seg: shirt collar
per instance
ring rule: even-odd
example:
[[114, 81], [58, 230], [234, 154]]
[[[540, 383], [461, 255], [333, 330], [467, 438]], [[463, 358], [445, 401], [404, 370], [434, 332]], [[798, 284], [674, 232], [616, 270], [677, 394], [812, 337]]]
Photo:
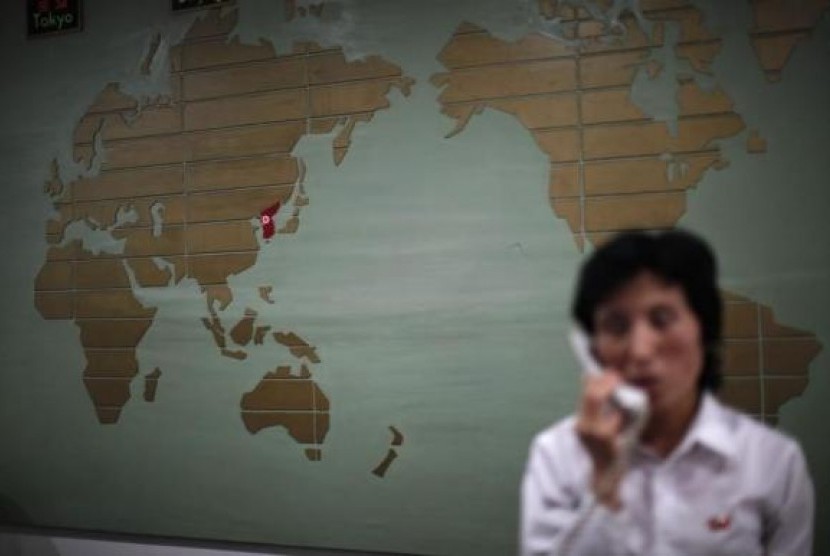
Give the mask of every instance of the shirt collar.
[[736, 455], [736, 446], [726, 410], [710, 392], [703, 392], [697, 413], [684, 439], [672, 455], [681, 456], [696, 446], [700, 446], [718, 454], [728, 460], [732, 460]]

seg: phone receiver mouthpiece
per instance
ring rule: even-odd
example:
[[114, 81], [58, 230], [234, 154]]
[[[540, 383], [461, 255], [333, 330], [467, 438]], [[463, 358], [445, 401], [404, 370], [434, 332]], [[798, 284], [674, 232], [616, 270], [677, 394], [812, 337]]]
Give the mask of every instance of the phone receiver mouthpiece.
[[632, 414], [632, 417], [638, 417], [648, 411], [648, 398], [644, 391], [634, 387], [626, 385], [620, 385], [614, 391], [612, 397], [614, 402], [621, 409], [627, 413]]
[[[629, 416], [630, 422], [629, 430], [636, 433], [641, 429], [648, 417], [649, 409], [648, 397], [644, 391], [632, 386], [623, 384], [617, 387], [612, 394], [612, 400], [615, 405]], [[591, 352], [589, 338], [581, 328], [575, 326], [571, 330], [568, 337], [572, 349], [579, 363], [586, 374], [597, 376], [602, 373], [602, 369]]]

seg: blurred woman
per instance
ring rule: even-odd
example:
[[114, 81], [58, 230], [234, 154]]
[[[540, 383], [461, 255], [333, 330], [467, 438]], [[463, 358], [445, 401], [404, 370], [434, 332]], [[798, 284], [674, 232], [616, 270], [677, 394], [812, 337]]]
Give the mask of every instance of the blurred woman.
[[[720, 383], [719, 355], [722, 312], [714, 255], [703, 241], [687, 232], [672, 231], [658, 234], [634, 232], [620, 235], [595, 251], [582, 268], [573, 303], [573, 317], [590, 337], [592, 352], [604, 371], [600, 376], [586, 377], [578, 412], [537, 435], [532, 445], [522, 487], [521, 555], [773, 555], [811, 555], [814, 502], [813, 488], [801, 449], [795, 440], [720, 403], [713, 395]], [[632, 418], [612, 402], [613, 391], [624, 383], [646, 392], [650, 413], [631, 450], [621, 441]]]

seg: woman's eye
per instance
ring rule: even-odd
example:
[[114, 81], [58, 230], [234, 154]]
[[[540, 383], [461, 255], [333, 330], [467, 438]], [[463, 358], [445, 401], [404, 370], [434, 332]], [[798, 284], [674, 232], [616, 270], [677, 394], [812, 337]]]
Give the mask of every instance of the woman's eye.
[[666, 327], [673, 323], [676, 317], [675, 311], [669, 307], [661, 306], [655, 308], [650, 311], [650, 320], [653, 326], [658, 329], [661, 329]]
[[625, 316], [618, 314], [611, 314], [601, 318], [598, 327], [599, 331], [615, 336], [622, 336], [627, 332], [629, 324], [628, 325], [628, 320]]

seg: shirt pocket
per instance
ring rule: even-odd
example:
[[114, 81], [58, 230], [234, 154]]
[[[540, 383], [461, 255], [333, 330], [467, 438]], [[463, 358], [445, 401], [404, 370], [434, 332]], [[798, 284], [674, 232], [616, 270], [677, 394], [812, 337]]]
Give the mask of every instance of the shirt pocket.
[[716, 495], [687, 502], [667, 526], [671, 532], [666, 539], [679, 554], [718, 556], [754, 556], [763, 554], [762, 538], [763, 534], [763, 522], [759, 508], [753, 502], [720, 500]]

